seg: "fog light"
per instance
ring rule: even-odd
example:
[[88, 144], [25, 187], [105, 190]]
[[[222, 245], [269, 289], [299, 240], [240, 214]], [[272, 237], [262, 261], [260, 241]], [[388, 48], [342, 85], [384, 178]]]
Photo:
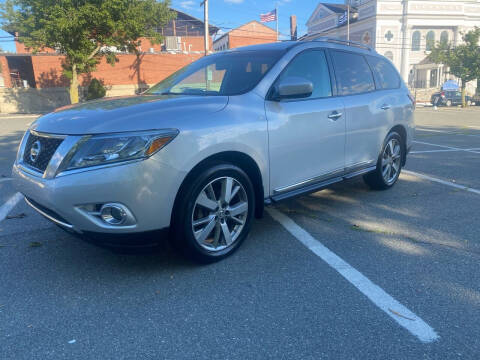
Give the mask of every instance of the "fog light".
[[128, 215], [128, 211], [123, 205], [119, 204], [110, 204], [110, 203], [102, 206], [100, 213], [102, 220], [110, 225], [119, 225], [123, 224], [126, 220]]

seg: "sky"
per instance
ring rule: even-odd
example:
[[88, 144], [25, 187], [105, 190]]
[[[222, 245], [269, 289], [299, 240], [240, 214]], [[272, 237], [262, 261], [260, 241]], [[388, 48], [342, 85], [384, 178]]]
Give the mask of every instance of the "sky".
[[[231, 29], [253, 20], [260, 20], [260, 14], [268, 12], [275, 9], [278, 4], [279, 24], [279, 31], [282, 37], [290, 36], [290, 15], [297, 15], [298, 35], [303, 35], [306, 31], [306, 22], [320, 1], [321, 0], [219, 0], [209, 0], [209, 15], [210, 23], [220, 28], [222, 32], [227, 32]], [[200, 7], [200, 0], [172, 0], [172, 7], [185, 12], [197, 18], [203, 19], [203, 7]], [[265, 23], [274, 29], [276, 25], [275, 22]], [[344, 1], [338, 0], [327, 0], [326, 2], [331, 2], [338, 3]]]
[[[290, 15], [297, 15], [298, 33], [299, 37], [306, 32], [306, 22], [320, 1], [321, 0], [213, 0], [209, 0], [209, 13], [210, 23], [220, 28], [220, 34], [250, 21], [259, 19], [261, 13], [266, 13], [274, 9], [278, 4], [280, 38], [288, 38], [290, 31], [290, 26], [289, 19]], [[200, 0], [172, 0], [172, 7], [187, 13], [193, 16], [203, 20], [203, 7], [200, 7]], [[12, 38], [8, 33], [0, 30], [0, 47], [5, 51], [15, 52], [15, 47]], [[343, 3], [343, 0], [327, 0], [324, 2], [337, 3]], [[266, 24], [274, 29], [276, 25], [274, 21]], [[0, 4], [4, 1], [0, 0]]]

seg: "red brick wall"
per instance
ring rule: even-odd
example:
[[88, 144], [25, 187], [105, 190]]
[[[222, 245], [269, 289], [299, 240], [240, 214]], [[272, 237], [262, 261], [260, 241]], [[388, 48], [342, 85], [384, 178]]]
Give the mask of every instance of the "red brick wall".
[[[25, 54], [32, 53], [32, 50], [26, 47], [24, 44], [17, 41], [15, 41], [16, 51], [17, 54]], [[38, 52], [45, 53], [55, 53], [55, 50], [50, 48], [45, 48]]]
[[9, 69], [7, 60], [5, 56], [0, 56], [1, 71], [4, 81], [5, 88], [6, 87], [11, 87], [10, 69], [9, 71]]
[[[182, 45], [182, 51], [200, 51], [204, 51], [204, 36], [190, 36], [188, 37], [181, 37]], [[156, 52], [161, 52], [162, 48], [161, 44], [154, 44], [147, 38], [140, 38], [141, 44], [140, 49], [144, 52], [149, 52], [151, 47]], [[16, 54], [27, 54], [32, 53], [31, 49], [26, 48], [24, 44], [17, 41], [15, 41], [16, 49]], [[46, 53], [53, 54], [56, 52], [54, 49], [46, 48], [38, 52], [41, 53]], [[212, 37], [210, 37], [210, 50], [213, 44]], [[185, 45], [182, 44], [185, 43]]]
[[233, 30], [229, 34], [229, 47], [232, 48], [258, 44], [276, 42], [277, 40], [276, 31], [256, 21], [253, 21]]
[[[119, 85], [150, 84], [157, 83], [177, 70], [203, 56], [202, 54], [172, 54], [164, 53], [160, 54], [140, 54], [138, 63], [135, 55], [118, 55], [118, 61], [113, 67], [103, 59], [98, 65], [96, 70], [90, 74], [81, 75], [79, 81], [81, 85], [88, 85], [90, 77], [94, 77], [103, 81], [105, 85]], [[49, 55], [32, 55], [32, 63], [36, 82], [38, 88], [67, 86], [68, 82], [62, 75], [62, 57]]]

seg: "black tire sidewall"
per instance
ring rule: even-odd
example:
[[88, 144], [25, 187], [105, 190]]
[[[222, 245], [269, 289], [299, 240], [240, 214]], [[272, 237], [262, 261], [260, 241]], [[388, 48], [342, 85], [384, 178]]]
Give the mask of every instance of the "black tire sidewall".
[[[247, 174], [240, 168], [231, 164], [225, 163], [220, 164], [213, 164], [201, 172], [191, 182], [186, 185], [184, 193], [179, 202], [174, 215], [174, 224], [175, 240], [182, 248], [181, 250], [188, 256], [202, 262], [212, 262], [217, 261], [235, 252], [248, 235], [252, 223], [255, 206], [255, 196], [252, 184]], [[216, 252], [209, 251], [198, 244], [194, 236], [191, 225], [191, 218], [196, 199], [198, 195], [208, 183], [217, 178], [226, 176], [229, 176], [240, 182], [243, 186], [247, 195], [248, 201], [248, 212], [247, 219], [240, 235], [232, 245], [220, 251]]]

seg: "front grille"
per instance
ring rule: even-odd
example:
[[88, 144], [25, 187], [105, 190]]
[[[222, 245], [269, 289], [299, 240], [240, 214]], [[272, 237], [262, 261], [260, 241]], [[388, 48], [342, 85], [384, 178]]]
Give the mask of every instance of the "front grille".
[[[30, 166], [42, 172], [45, 171], [52, 157], [59, 146], [63, 140], [62, 138], [56, 138], [37, 135], [30, 133], [28, 137], [23, 156], [23, 161]], [[33, 148], [35, 143], [35, 147], [32, 152], [32, 146]]]

